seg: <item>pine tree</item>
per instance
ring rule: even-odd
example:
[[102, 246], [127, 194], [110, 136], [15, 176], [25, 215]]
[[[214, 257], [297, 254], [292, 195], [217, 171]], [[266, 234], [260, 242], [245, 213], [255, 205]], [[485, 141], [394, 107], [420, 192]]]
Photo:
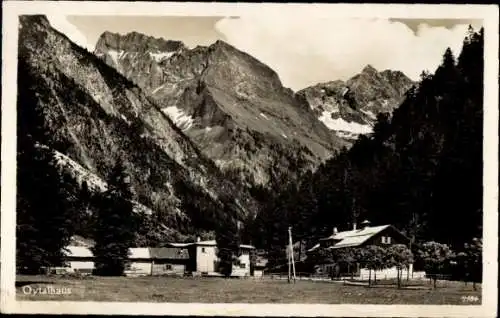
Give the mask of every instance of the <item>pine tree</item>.
[[17, 236], [17, 266], [20, 272], [28, 274], [34, 274], [39, 272], [41, 267], [47, 267], [62, 266], [64, 261], [64, 249], [69, 243], [74, 231], [74, 217], [71, 205], [71, 194], [67, 189], [75, 186], [72, 178], [64, 178], [56, 165], [56, 160], [52, 154], [43, 152], [41, 148], [25, 140], [20, 146], [18, 157], [17, 224], [16, 228]]
[[219, 260], [219, 271], [228, 278], [232, 272], [232, 267], [235, 260], [239, 255], [239, 246], [240, 244], [239, 239], [238, 226], [236, 221], [229, 216], [231, 214], [226, 214], [226, 217], [222, 221], [216, 230], [216, 234], [217, 252]]
[[44, 126], [44, 112], [42, 107], [38, 104], [38, 100], [34, 98], [38, 83], [32, 79], [30, 68], [26, 64], [25, 59], [19, 58], [18, 73], [28, 75], [18, 84], [17, 113], [17, 189], [16, 260], [16, 264], [20, 272], [29, 274], [38, 273], [41, 267], [60, 266], [64, 260], [64, 249], [68, 244], [73, 233], [73, 218], [70, 207], [68, 190], [75, 186], [76, 181], [72, 179], [62, 179], [62, 174], [57, 167], [57, 162], [50, 150], [45, 148], [49, 135]]
[[92, 249], [95, 259], [95, 271], [97, 275], [108, 276], [118, 276], [123, 275], [128, 259], [129, 248], [133, 247], [138, 229], [139, 219], [134, 211], [132, 202], [133, 194], [129, 184], [130, 182], [128, 174], [126, 173], [123, 161], [119, 159], [113, 169], [108, 180], [108, 189], [99, 199], [99, 205], [96, 218], [96, 222], [94, 235], [95, 245]]
[[270, 264], [278, 266], [286, 263], [287, 262], [285, 245], [286, 247], [288, 243], [288, 227], [291, 226], [291, 212], [295, 209], [296, 195], [294, 186], [288, 185], [280, 195], [276, 197], [276, 198], [268, 212], [269, 213], [268, 236], [267, 248], [269, 252], [269, 260]]

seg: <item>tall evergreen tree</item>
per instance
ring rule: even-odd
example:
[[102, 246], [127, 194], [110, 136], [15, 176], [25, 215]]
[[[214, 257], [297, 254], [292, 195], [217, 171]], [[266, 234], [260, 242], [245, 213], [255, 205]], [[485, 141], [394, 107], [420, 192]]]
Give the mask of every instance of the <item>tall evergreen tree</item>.
[[69, 243], [74, 231], [74, 224], [71, 193], [67, 189], [74, 186], [74, 180], [67, 178], [63, 179], [62, 174], [57, 167], [55, 158], [29, 142], [25, 142], [18, 155], [17, 218], [16, 234], [17, 240], [17, 266], [20, 272], [28, 274], [38, 273], [41, 267], [47, 267], [62, 266], [64, 259], [64, 249]]
[[[63, 178], [63, 174], [57, 167], [57, 163], [51, 151], [44, 146], [48, 136], [44, 126], [44, 114], [42, 106], [33, 98], [37, 89], [37, 82], [28, 80], [19, 83], [17, 103], [17, 182], [16, 257], [16, 264], [20, 272], [29, 274], [38, 273], [41, 267], [60, 266], [64, 259], [64, 249], [68, 244], [73, 233], [73, 218], [71, 206], [71, 194], [68, 190], [76, 185], [76, 181], [71, 178]], [[18, 65], [18, 73], [26, 74], [30, 72], [23, 59], [20, 59]]]
[[227, 277], [231, 275], [232, 271], [232, 267], [236, 258], [239, 256], [239, 231], [237, 222], [228, 215], [230, 214], [224, 214], [226, 215], [216, 230], [216, 234], [217, 252], [219, 260], [219, 271]]
[[95, 245], [92, 249], [95, 259], [95, 270], [96, 274], [104, 276], [118, 276], [123, 275], [128, 260], [129, 252], [129, 248], [133, 247], [138, 229], [139, 220], [137, 215], [134, 211], [132, 201], [133, 195], [128, 174], [126, 172], [122, 161], [119, 159], [115, 165], [108, 179], [108, 190], [98, 199], [99, 205], [96, 218], [96, 222], [94, 234]]

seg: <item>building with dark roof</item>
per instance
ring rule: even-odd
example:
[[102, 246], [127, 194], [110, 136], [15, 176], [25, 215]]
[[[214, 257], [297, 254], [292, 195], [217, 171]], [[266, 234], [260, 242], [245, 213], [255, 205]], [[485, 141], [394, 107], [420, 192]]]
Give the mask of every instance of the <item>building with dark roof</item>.
[[[140, 248], [129, 248], [129, 261], [126, 266], [125, 274], [129, 276], [160, 275], [184, 275], [190, 263], [190, 256], [187, 247], [165, 247], [153, 248], [144, 247]], [[72, 272], [90, 274], [94, 268], [94, 256], [90, 247], [76, 246], [68, 246], [65, 253], [66, 265], [67, 271]]]
[[392, 225], [384, 225], [371, 227], [369, 221], [364, 221], [358, 229], [355, 224], [351, 230], [339, 232], [336, 227], [330, 236], [320, 239], [318, 243], [307, 251], [309, 252], [321, 247], [332, 249], [336, 249], [352, 247], [361, 247], [370, 245], [389, 246], [395, 244], [403, 244], [408, 245], [410, 241], [407, 237]]
[[[376, 245], [386, 247], [397, 244], [409, 245], [411, 240], [398, 230], [398, 229], [391, 225], [370, 226], [370, 221], [363, 221], [358, 229], [354, 223], [352, 230], [340, 231], [335, 228], [330, 236], [320, 239], [318, 243], [308, 250], [307, 253], [310, 254], [321, 248], [334, 251], [349, 248], [360, 248], [372, 245]], [[350, 266], [343, 264], [328, 263], [322, 264], [316, 264], [316, 269], [321, 272], [329, 274], [333, 276], [354, 276], [361, 278], [368, 275], [368, 270], [363, 267], [362, 262], [358, 262], [355, 266]], [[396, 276], [396, 268], [388, 268], [377, 272], [377, 276], [383, 278], [392, 278]], [[407, 270], [409, 275], [413, 275], [413, 266], [411, 265]]]
[[[196, 273], [202, 275], [218, 275], [218, 266], [219, 260], [217, 256], [217, 245], [215, 240], [204, 241], [198, 240], [196, 242], [184, 243], [166, 243], [164, 247], [150, 247], [130, 248], [129, 252], [128, 262], [126, 266], [125, 274], [129, 276], [162, 275], [183, 275], [186, 273]], [[94, 268], [94, 256], [89, 246], [68, 246], [65, 251], [66, 255], [66, 269], [70, 272], [91, 273]], [[255, 248], [250, 245], [241, 244], [239, 255], [233, 266], [233, 271], [232, 276], [250, 276], [250, 251]]]

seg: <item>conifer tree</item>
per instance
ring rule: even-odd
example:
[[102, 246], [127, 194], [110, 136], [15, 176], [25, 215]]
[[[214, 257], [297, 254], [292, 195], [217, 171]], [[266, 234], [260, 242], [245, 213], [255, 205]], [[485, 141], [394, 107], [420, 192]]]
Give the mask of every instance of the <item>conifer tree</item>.
[[64, 251], [74, 232], [74, 221], [71, 204], [71, 194], [67, 189], [76, 186], [71, 178], [63, 178], [62, 174], [56, 166], [56, 159], [49, 153], [44, 153], [42, 149], [27, 141], [22, 146], [18, 158], [17, 217], [17, 224], [16, 229], [17, 235], [17, 266], [22, 273], [31, 274], [38, 273], [41, 267], [47, 267], [62, 266], [64, 261]]
[[95, 271], [97, 275], [108, 276], [118, 276], [123, 275], [128, 260], [129, 252], [129, 248], [133, 247], [136, 237], [139, 221], [138, 217], [134, 211], [132, 201], [133, 195], [128, 174], [126, 173], [123, 161], [119, 159], [115, 165], [108, 179], [108, 189], [99, 199], [94, 235], [95, 245], [92, 249], [95, 259]]
[[[17, 105], [17, 188], [16, 199], [17, 203], [16, 220], [16, 265], [20, 272], [30, 274], [38, 273], [41, 267], [61, 266], [64, 260], [64, 249], [68, 244], [73, 233], [73, 217], [71, 209], [71, 195], [67, 190], [75, 187], [76, 181], [71, 178], [62, 179], [62, 173], [57, 167], [57, 162], [50, 149], [47, 149], [45, 143], [48, 139], [48, 134], [44, 126], [44, 113], [42, 108], [34, 97], [38, 84], [27, 75], [27, 80], [19, 83]], [[30, 70], [27, 66], [24, 59], [19, 59], [18, 68], [18, 73], [30, 74]]]
[[219, 260], [219, 270], [224, 276], [228, 277], [231, 275], [232, 271], [233, 264], [235, 260], [239, 255], [239, 246], [240, 244], [239, 239], [238, 226], [236, 221], [229, 216], [231, 214], [226, 214], [226, 216], [217, 228], [216, 233], [217, 253]]

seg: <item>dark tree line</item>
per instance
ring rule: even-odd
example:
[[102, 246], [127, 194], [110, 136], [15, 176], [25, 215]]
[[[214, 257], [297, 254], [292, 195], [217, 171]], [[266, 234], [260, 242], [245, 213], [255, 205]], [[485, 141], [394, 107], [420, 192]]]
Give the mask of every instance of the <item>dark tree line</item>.
[[[42, 145], [34, 142], [28, 137], [19, 138], [21, 149], [18, 154], [18, 167], [16, 248], [16, 267], [21, 274], [39, 274], [43, 268], [63, 266], [66, 259], [66, 248], [69, 244], [73, 235], [88, 231], [93, 232], [90, 236], [96, 243], [93, 252], [96, 257], [96, 275], [122, 275], [125, 268], [128, 254], [128, 248], [134, 246], [140, 218], [133, 210], [130, 190], [126, 181], [127, 177], [119, 161], [108, 181], [109, 188], [106, 192], [93, 194], [84, 182], [81, 187], [76, 179], [59, 167], [58, 162], [53, 153]], [[88, 215], [89, 209], [95, 213], [91, 216]]]
[[[17, 135], [17, 152], [16, 237], [17, 244], [16, 255], [16, 266], [21, 272], [33, 274], [38, 273], [41, 267], [57, 266], [62, 264], [64, 257], [64, 248], [69, 242], [75, 222], [75, 194], [72, 189], [76, 181], [68, 175], [61, 172], [53, 155], [44, 151], [43, 142], [49, 138], [44, 128], [43, 115], [41, 107], [35, 107], [34, 92], [29, 83], [21, 82], [18, 88]], [[30, 72], [20, 58], [18, 65], [18, 72]]]
[[219, 261], [219, 272], [228, 277], [231, 275], [233, 269], [233, 265], [239, 255], [240, 247], [240, 240], [238, 224], [235, 220], [227, 216], [220, 219], [219, 224], [216, 230], [217, 254]]
[[303, 238], [311, 242], [330, 234], [332, 227], [336, 226], [341, 230], [349, 229], [354, 222], [368, 219], [374, 224], [393, 224], [416, 242], [434, 241], [443, 243], [458, 249], [475, 237], [481, 237], [482, 224], [483, 60], [483, 29], [477, 32], [470, 28], [460, 54], [457, 59], [448, 48], [445, 52], [442, 62], [433, 75], [423, 71], [419, 84], [409, 90], [403, 103], [391, 114], [379, 114], [371, 136], [361, 136], [351, 149], [342, 151], [323, 164], [313, 173], [304, 175], [300, 182], [283, 186], [278, 193], [271, 193], [264, 209], [251, 224], [255, 245], [270, 250], [286, 245], [286, 228], [293, 225], [295, 240]]
[[17, 266], [21, 272], [32, 274], [38, 273], [41, 267], [61, 266], [64, 259], [64, 249], [68, 244], [74, 229], [75, 219], [75, 207], [76, 197], [70, 186], [76, 181], [65, 174], [61, 174], [54, 157], [41, 152], [34, 143], [27, 142], [18, 156], [17, 208], [16, 231], [17, 248], [16, 252]]
[[118, 276], [123, 274], [128, 260], [129, 252], [129, 248], [134, 246], [140, 223], [140, 216], [134, 212], [133, 203], [129, 200], [134, 197], [130, 184], [130, 180], [122, 161], [118, 160], [108, 180], [108, 189], [98, 197], [98, 206], [93, 237], [95, 241], [95, 245], [92, 249], [95, 260], [95, 270], [96, 274], [106, 276]]

